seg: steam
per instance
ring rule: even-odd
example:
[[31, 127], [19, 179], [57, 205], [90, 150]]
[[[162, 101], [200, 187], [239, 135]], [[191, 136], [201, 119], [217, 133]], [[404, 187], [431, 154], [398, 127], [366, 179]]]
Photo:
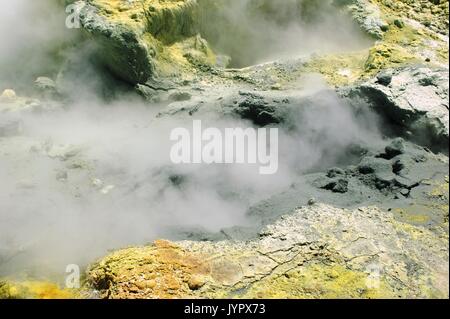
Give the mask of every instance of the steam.
[[[327, 86], [316, 78], [305, 78], [306, 90], [321, 93], [292, 107], [292, 126], [280, 131], [279, 172], [275, 175], [259, 175], [257, 166], [235, 165], [173, 165], [170, 160], [170, 131], [176, 127], [192, 127], [192, 117], [156, 117], [164, 105], [149, 105], [132, 94], [121, 93], [120, 97], [107, 102], [99, 92], [104, 88], [107, 77], [96, 69], [89, 59], [93, 44], [85, 43], [74, 51], [63, 50], [63, 58], [71, 61], [65, 69], [64, 88], [72, 102], [51, 112], [39, 113], [21, 113], [20, 120], [23, 130], [20, 136], [0, 138], [0, 275], [25, 270], [44, 268], [62, 272], [67, 264], [86, 264], [107, 251], [130, 245], [145, 244], [161, 236], [169, 238], [184, 229], [198, 228], [211, 232], [238, 225], [250, 225], [245, 213], [249, 206], [286, 188], [302, 174], [338, 163], [348, 147], [354, 144], [370, 144], [378, 142], [380, 138], [370, 113], [357, 115], [332, 93], [322, 93]], [[49, 19], [58, 10], [51, 1], [0, 0], [2, 4], [0, 15], [0, 35], [3, 40], [0, 55], [0, 88], [13, 88], [17, 85], [31, 85], [34, 75], [56, 75], [52, 70], [56, 60], [51, 48], [58, 48], [72, 38], [65, 32], [61, 18]], [[258, 23], [264, 23], [267, 38], [260, 33], [255, 44], [268, 55], [253, 57], [257, 60], [270, 58], [273, 52], [291, 54], [296, 48], [282, 46], [293, 33], [303, 39], [297, 48], [319, 48], [321, 29], [304, 29], [298, 24], [281, 24], [262, 16], [250, 16], [235, 6], [249, 4], [243, 1], [233, 1], [230, 10], [244, 14], [238, 18], [241, 24], [250, 23], [249, 28], [259, 28]], [[219, 119], [206, 114], [202, 119], [205, 126], [220, 128], [253, 126], [249, 122], [226, 117]], [[217, 44], [235, 50], [224, 35]], [[247, 48], [243, 48], [241, 64], [249, 63]], [[281, 34], [285, 35], [269, 49], [270, 39]], [[30, 23], [21, 24], [24, 18]], [[10, 115], [0, 114], [4, 119]]]
[[[314, 53], [324, 53], [356, 50], [368, 47], [370, 41], [360, 30], [351, 19], [334, 6], [332, 0], [227, 0], [221, 5], [210, 10], [204, 9], [202, 33], [216, 50], [231, 57], [231, 67], [243, 67], [284, 58], [289, 58], [308, 55]], [[204, 7], [208, 8], [209, 0], [205, 0]]]
[[77, 34], [64, 27], [65, 13], [61, 8], [57, 6], [55, 0], [42, 0], [38, 1], [22, 0], [0, 0], [0, 40], [0, 92], [12, 85], [18, 90], [27, 87], [38, 76], [46, 75], [52, 77], [58, 70], [58, 65], [64, 57], [63, 45], [76, 38]]

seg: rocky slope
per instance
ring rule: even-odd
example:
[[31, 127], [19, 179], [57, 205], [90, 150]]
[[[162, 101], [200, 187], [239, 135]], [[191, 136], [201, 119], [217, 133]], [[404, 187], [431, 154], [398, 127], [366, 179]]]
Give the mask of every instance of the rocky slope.
[[[322, 155], [325, 163], [294, 176], [291, 185], [248, 204], [245, 214], [251, 225], [235, 225], [214, 231], [188, 226], [161, 232], [157, 235], [171, 240], [157, 240], [153, 244], [117, 250], [93, 263], [89, 256], [84, 287], [77, 293], [58, 290], [56, 286], [34, 282], [0, 283], [0, 297], [180, 298], [448, 298], [448, 140], [449, 136], [448, 69], [448, 1], [368, 0], [303, 1], [247, 0], [243, 16], [225, 14], [230, 7], [243, 2], [216, 0], [87, 0], [74, 1], [80, 9], [82, 43], [87, 43], [97, 73], [101, 71], [102, 88], [110, 100], [123, 93], [139, 95], [145, 105], [158, 106], [150, 120], [136, 119], [134, 126], [146, 128], [167, 119], [188, 119], [195, 118], [245, 120], [257, 127], [276, 126], [287, 132], [299, 132], [317, 117], [351, 111], [359, 125], [369, 128], [381, 121], [382, 139], [334, 140], [340, 150], [333, 152], [335, 145], [328, 145]], [[34, 94], [27, 98], [7, 88], [0, 97], [0, 144], [4, 158], [15, 159], [11, 167], [21, 167], [16, 186], [21, 194], [47, 196], [33, 180], [34, 168], [30, 163], [53, 167], [50, 185], [67, 203], [85, 206], [92, 201], [104, 208], [121, 204], [110, 195], [135, 193], [148, 199], [161, 198], [166, 186], [149, 195], [150, 185], [161, 186], [166, 179], [178, 189], [188, 184], [191, 176], [177, 175], [163, 167], [137, 177], [118, 165], [103, 167], [98, 148], [74, 142], [46, 140], [25, 134], [36, 125], [29, 114], [58, 116], [71, 107], [67, 86], [72, 80], [71, 70], [85, 67], [84, 55], [81, 61], [71, 58], [54, 77], [39, 77], [34, 84]], [[361, 46], [295, 54], [276, 59], [249, 54], [268, 38], [254, 31], [258, 21], [246, 28], [243, 18], [251, 20], [254, 13], [265, 16], [270, 27], [285, 26], [301, 17], [301, 27], [315, 29], [314, 19], [351, 20], [352, 24], [342, 31], [361, 38]], [[9, 261], [39, 245], [33, 242], [25, 247], [0, 247], [0, 264], [6, 270], [14, 266]], [[229, 40], [217, 41], [223, 30], [229, 30], [238, 43]], [[345, 130], [346, 122], [337, 122], [333, 132]], [[318, 131], [313, 142], [329, 136], [320, 134], [321, 127], [311, 127]], [[315, 85], [317, 73], [327, 84]], [[112, 240], [111, 246], [115, 249], [125, 246]], [[108, 215], [101, 215], [98, 222], [110, 221]], [[246, 43], [250, 49], [247, 53], [239, 43]]]

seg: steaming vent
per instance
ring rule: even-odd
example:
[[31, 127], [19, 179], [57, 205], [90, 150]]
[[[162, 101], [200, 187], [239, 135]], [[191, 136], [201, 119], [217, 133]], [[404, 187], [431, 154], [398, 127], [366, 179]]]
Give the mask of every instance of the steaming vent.
[[355, 50], [368, 47], [372, 40], [364, 34], [352, 19], [345, 13], [338, 8], [334, 1], [286, 0], [234, 0], [222, 2], [200, 1], [199, 8], [201, 18], [199, 28], [201, 34], [210, 44], [215, 51], [229, 57], [230, 61], [229, 67], [240, 68], [284, 58], [293, 58], [314, 53], [324, 53]]

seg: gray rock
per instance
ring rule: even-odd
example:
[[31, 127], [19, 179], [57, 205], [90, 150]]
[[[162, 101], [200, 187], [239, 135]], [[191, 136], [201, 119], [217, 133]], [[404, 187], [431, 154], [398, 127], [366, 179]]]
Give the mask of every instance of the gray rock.
[[338, 5], [345, 6], [352, 16], [354, 20], [358, 23], [363, 30], [375, 38], [380, 39], [382, 38], [384, 34], [389, 28], [389, 24], [381, 18], [381, 13], [379, 7], [373, 4], [367, 0], [337, 0], [333, 1]]
[[361, 100], [367, 103], [370, 107], [386, 118], [388, 123], [401, 128], [403, 134], [418, 143], [435, 148], [448, 148], [449, 128], [449, 69], [438, 68], [434, 69], [422, 66], [410, 66], [387, 71], [393, 76], [388, 86], [384, 80], [380, 84], [380, 75], [374, 79], [346, 88], [339, 89], [340, 95], [349, 99], [355, 104], [361, 105]]
[[402, 138], [396, 138], [398, 139], [394, 139], [388, 146], [386, 146], [385, 150], [387, 158], [390, 159], [395, 157], [404, 153], [405, 150], [404, 141]]
[[333, 180], [331, 181], [323, 187], [324, 189], [329, 190], [336, 193], [346, 193], [348, 190], [348, 184], [349, 184], [348, 180], [347, 180], [343, 178], [338, 178], [340, 179]]
[[[175, 251], [196, 261], [199, 269], [207, 269], [206, 278], [185, 292], [174, 290], [180, 298], [211, 298], [220, 297], [245, 299], [266, 296], [273, 296], [273, 292], [286, 291], [291, 298], [303, 298], [307, 297], [326, 298], [331, 294], [340, 298], [369, 298], [373, 293], [382, 292], [378, 296], [388, 298], [448, 298], [448, 241], [444, 234], [436, 234], [426, 229], [407, 225], [394, 219], [394, 213], [373, 207], [365, 207], [349, 210], [319, 203], [312, 206], [296, 208], [287, 215], [283, 216], [260, 231], [258, 237], [251, 240], [223, 240], [219, 242], [186, 240], [174, 243]], [[129, 268], [129, 259], [138, 264], [148, 263], [148, 256], [159, 255], [158, 251], [170, 251], [171, 247], [154, 245], [127, 249], [115, 252], [92, 265], [87, 272], [87, 283], [98, 290], [103, 298], [153, 298], [152, 289], [140, 290], [128, 283], [142, 281], [155, 271], [151, 267]], [[176, 281], [182, 282], [187, 272], [179, 266], [179, 259], [169, 258], [156, 266], [167, 271]], [[343, 276], [351, 278], [351, 284], [341, 284]], [[309, 275], [312, 265], [314, 270], [313, 275]], [[289, 290], [285, 289], [285, 283], [289, 284]], [[116, 276], [109, 276], [112, 271]]]
[[132, 84], [144, 83], [152, 76], [154, 69], [152, 58], [153, 51], [144, 44], [136, 32], [127, 27], [117, 23], [110, 23], [98, 13], [96, 8], [87, 4], [81, 9], [80, 21], [84, 31], [95, 40], [99, 47], [99, 53], [102, 61], [109, 69], [112, 72], [121, 79]]
[[387, 86], [391, 83], [392, 79], [392, 74], [390, 74], [386, 72], [380, 72], [377, 76], [377, 82], [382, 85]]
[[382, 158], [370, 157], [365, 157], [358, 166], [358, 171], [362, 174], [366, 175], [368, 174], [379, 173], [383, 173], [390, 172], [392, 167], [390, 161], [387, 160]]

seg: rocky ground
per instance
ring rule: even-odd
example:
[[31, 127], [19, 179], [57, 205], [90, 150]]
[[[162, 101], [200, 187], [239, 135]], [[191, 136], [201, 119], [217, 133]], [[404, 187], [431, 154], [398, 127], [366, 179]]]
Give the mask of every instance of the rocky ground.
[[90, 282], [100, 291], [101, 297], [116, 298], [201, 298], [206, 296], [210, 298], [418, 298], [443, 297], [447, 295], [448, 277], [446, 264], [447, 256], [445, 231], [438, 235], [426, 230], [396, 221], [391, 213], [385, 212], [375, 207], [361, 207], [355, 210], [339, 209], [325, 204], [314, 204], [295, 210], [264, 229], [255, 240], [243, 242], [172, 242], [157, 241], [154, 246], [127, 249], [115, 252], [93, 265], [89, 273]]
[[[62, 290], [51, 284], [10, 280], [0, 283], [0, 297], [171, 298], [448, 298], [448, 222], [449, 184], [448, 141], [449, 135], [448, 66], [448, 1], [367, 0], [325, 1], [319, 5], [314, 1], [303, 1], [301, 12], [320, 13], [332, 11], [351, 18], [368, 42], [363, 48], [305, 54], [234, 68], [232, 60], [244, 59], [215, 50], [214, 29], [208, 28], [204, 15], [213, 16], [221, 27], [230, 22], [218, 13], [228, 5], [224, 0], [176, 0], [113, 1], [93, 0], [76, 2], [81, 9], [82, 40], [96, 43], [95, 56], [101, 67], [108, 70], [103, 88], [107, 95], [131, 92], [149, 105], [158, 104], [151, 123], [167, 119], [214, 118], [243, 119], [258, 127], [277, 126], [288, 132], [299, 132], [312, 107], [318, 113], [334, 114], [325, 106], [331, 103], [356, 115], [359, 125], [368, 127], [379, 120], [382, 130], [381, 139], [361, 139], [361, 143], [348, 142], [337, 154], [322, 153], [324, 157], [340, 158], [302, 172], [290, 179], [290, 185], [248, 203], [245, 225], [229, 225], [217, 231], [183, 225], [161, 231], [153, 244], [117, 250], [94, 262], [89, 259], [83, 288], [77, 292]], [[30, 194], [39, 188], [27, 172], [33, 169], [28, 163], [38, 161], [44, 165], [56, 165], [52, 176], [54, 191], [70, 195], [70, 203], [89, 199], [102, 203], [115, 188], [125, 192], [145, 192], [149, 184], [168, 178], [180, 188], [191, 179], [164, 171], [157, 178], [126, 185], [124, 173], [103, 167], [86, 145], [41, 139], [27, 134], [32, 123], [26, 114], [58, 114], [68, 108], [66, 87], [74, 64], [66, 63], [54, 78], [40, 77], [35, 82], [35, 94], [30, 97], [19, 96], [10, 88], [0, 96], [0, 157], [13, 158], [21, 173], [15, 176], [20, 194]], [[15, 267], [9, 262], [35, 246], [0, 248], [0, 270]], [[257, 10], [269, 14], [273, 9], [267, 1], [255, 1]], [[110, 248], [119, 249], [127, 245], [119, 243]], [[321, 84], [311, 87], [317, 76]], [[344, 123], [337, 123], [337, 130], [343, 130]]]

